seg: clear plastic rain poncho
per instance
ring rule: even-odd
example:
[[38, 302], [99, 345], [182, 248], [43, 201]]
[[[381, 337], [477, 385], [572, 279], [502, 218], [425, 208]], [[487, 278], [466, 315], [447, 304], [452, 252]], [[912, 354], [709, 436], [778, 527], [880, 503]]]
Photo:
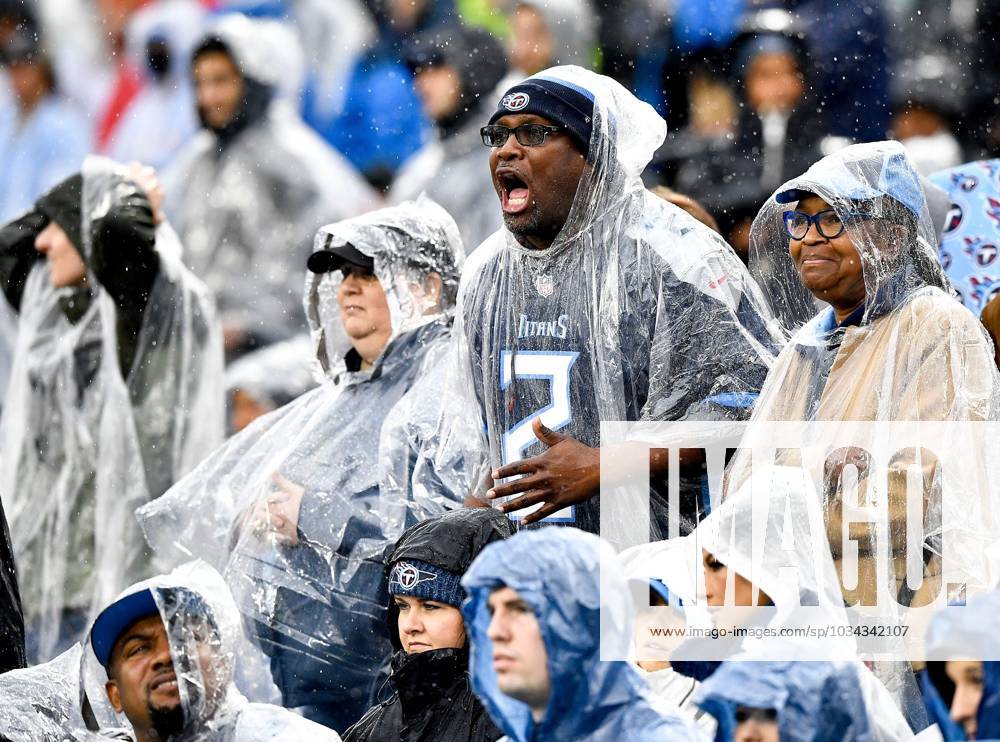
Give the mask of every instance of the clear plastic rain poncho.
[[80, 672], [83, 647], [78, 643], [51, 661], [28, 668], [10, 671], [0, 676], [0, 738], [14, 742], [73, 742], [110, 738], [87, 730], [81, 711], [80, 696]]
[[[225, 373], [225, 384], [230, 403], [235, 408], [236, 402], [234, 395], [239, 392], [251, 399], [258, 407], [266, 412], [276, 409], [293, 400], [318, 385], [314, 368], [313, 344], [309, 335], [304, 333], [288, 339], [248, 353], [227, 366]], [[234, 409], [232, 419], [234, 423], [238, 411]]]
[[[307, 720], [280, 706], [248, 702], [233, 681], [248, 651], [239, 612], [222, 577], [203, 561], [193, 561], [163, 575], [132, 585], [119, 595], [114, 602], [148, 591], [155, 606], [155, 614], [161, 619], [169, 649], [170, 668], [176, 677], [183, 716], [182, 729], [168, 738], [176, 742], [262, 742], [274, 740], [340, 742], [337, 733]], [[82, 662], [74, 679], [79, 679], [77, 700], [88, 710], [89, 728], [113, 739], [119, 730], [131, 730], [132, 726], [124, 712], [115, 712], [104, 687], [111, 676], [95, 654], [92, 635], [84, 646]], [[112, 647], [109, 666], [113, 670], [129, 659], [115, 654]], [[154, 669], [142, 676], [143, 682], [155, 680]], [[123, 674], [115, 682], [122, 683], [133, 674]], [[121, 627], [121, 632], [126, 632], [130, 624]]]
[[[795, 335], [768, 379], [768, 385], [755, 410], [755, 417], [767, 419], [944, 420], [992, 420], [997, 410], [997, 377], [989, 341], [975, 317], [952, 298], [951, 286], [938, 259], [937, 242], [921, 184], [901, 145], [894, 141], [852, 145], [817, 162], [804, 174], [782, 185], [760, 210], [751, 229], [752, 260], [766, 260], [770, 270], [758, 278], [778, 316], [789, 319], [793, 330], [801, 317], [813, 317]], [[796, 209], [798, 195], [816, 194], [835, 211], [860, 257], [866, 297], [862, 311], [839, 330], [828, 305], [816, 316], [812, 295], [803, 283], [789, 250], [790, 239], [783, 221], [784, 212]], [[796, 394], [789, 394], [794, 383], [800, 385]]]
[[[766, 302], [731, 248], [718, 235], [686, 213], [645, 190], [639, 176], [665, 136], [665, 123], [651, 108], [611, 79], [573, 66], [551, 68], [534, 77], [571, 87], [595, 100], [588, 160], [565, 225], [547, 250], [528, 250], [504, 227], [472, 254], [463, 276], [456, 330], [455, 378], [446, 420], [453, 428], [444, 435], [478, 445], [482, 476], [491, 468], [539, 454], [543, 450], [531, 430], [535, 419], [590, 446], [599, 445], [600, 420], [744, 419], [781, 342]], [[596, 533], [599, 519], [599, 497], [550, 517]]]
[[[317, 251], [351, 245], [374, 259], [374, 272], [386, 293], [392, 321], [392, 338], [370, 371], [348, 370], [347, 355], [353, 352], [337, 299], [343, 273], [307, 274], [304, 302], [324, 383], [290, 404], [255, 421], [164, 496], [138, 513], [147, 538], [158, 553], [176, 557], [194, 553], [222, 569], [243, 615], [254, 624], [288, 706], [322, 702], [357, 703], [359, 716], [368, 706], [367, 688], [391, 651], [385, 633], [384, 551], [415, 521], [460, 505], [465, 492], [434, 474], [422, 449], [439, 416], [451, 309], [462, 261], [462, 248], [453, 219], [433, 202], [423, 199], [327, 226], [316, 235]], [[263, 512], [282, 499], [274, 475], [305, 489], [298, 514], [296, 539], [290, 543], [260, 525]], [[442, 277], [444, 302], [438, 304], [425, 289], [431, 271]]]
[[[37, 633], [39, 658], [51, 658], [65, 610], [90, 615], [126, 584], [149, 573], [149, 554], [132, 514], [136, 508], [164, 492], [221, 441], [223, 433], [222, 344], [212, 301], [205, 287], [180, 264], [180, 246], [168, 223], [157, 227], [155, 247], [160, 266], [144, 310], [127, 379], [120, 368], [117, 324], [117, 306], [89, 264], [95, 227], [115, 200], [136, 187], [113, 161], [91, 157], [84, 163], [81, 209], [82, 256], [88, 265], [87, 290], [53, 288], [47, 261], [36, 261], [27, 278], [20, 305], [19, 337], [12, 376], [0, 422], [0, 482], [13, 540], [26, 621]], [[61, 303], [70, 298], [85, 311], [71, 323]]]
[[[859, 661], [864, 648], [856, 642], [825, 532], [820, 501], [810, 477], [801, 468], [777, 466], [755, 468], [753, 477], [728, 497], [688, 536], [636, 547], [621, 553], [625, 575], [631, 579], [661, 579], [680, 602], [675, 607], [654, 609], [654, 627], [676, 626], [672, 610], [682, 610], [689, 639], [664, 647], [664, 655], [650, 658], [669, 660], [682, 671], [719, 662], [795, 661], [850, 662], [858, 675], [856, 682], [874, 740], [909, 739], [909, 726], [897, 707], [901, 700], [913, 700], [916, 689], [911, 678], [906, 686], [901, 672], [888, 679], [892, 692]], [[726, 592], [710, 597], [706, 574], [705, 551], [727, 568]], [[736, 574], [749, 581], [759, 592], [750, 594], [755, 606], [737, 591]], [[704, 632], [713, 628], [718, 632], [709, 636]]]
[[[851, 146], [814, 164], [805, 174], [783, 185], [759, 212], [751, 233], [752, 248], [771, 262], [771, 278], [768, 289], [772, 305], [787, 308], [809, 296], [792, 258], [781, 213], [795, 209], [798, 199], [814, 193], [829, 205], [846, 228], [838, 242], [851, 241], [860, 259], [864, 288], [864, 302], [839, 325], [829, 306], [797, 331], [776, 361], [755, 408], [753, 421], [853, 422], [857, 425], [818, 427], [807, 434], [817, 446], [834, 433], [840, 440], [850, 430], [847, 446], [855, 449], [829, 468], [823, 485], [824, 515], [833, 545], [840, 544], [839, 528], [844, 507], [844, 469], [856, 470], [871, 498], [882, 480], [867, 479], [866, 468], [872, 461], [864, 452], [899, 451], [888, 464], [889, 525], [903, 523], [907, 470], [915, 464], [923, 473], [925, 492], [925, 570], [924, 593], [948, 580], [940, 573], [943, 542], [947, 541], [956, 572], [972, 593], [995, 584], [984, 556], [998, 537], [998, 495], [990, 469], [995, 456], [973, 426], [938, 429], [929, 424], [995, 420], [1000, 400], [1000, 382], [990, 341], [979, 321], [950, 294], [950, 286], [938, 261], [935, 235], [919, 180], [902, 147], [893, 141]], [[869, 571], [844, 597], [870, 606], [883, 577], [901, 605], [920, 605], [924, 598], [903, 585], [903, 554], [880, 520], [860, 542]], [[730, 465], [729, 478], [736, 485], [746, 476], [749, 458], [738, 455]], [[832, 249], [825, 241], [802, 240], [801, 256]], [[896, 544], [876, 574], [874, 545]], [[911, 423], [908, 447], [891, 444], [904, 438], [902, 422]], [[943, 472], [940, 460], [963, 461]], [[840, 549], [834, 551], [840, 569]]]
[[[305, 126], [287, 101], [276, 97], [288, 79], [296, 76], [297, 61], [288, 58], [289, 46], [295, 38], [280, 24], [251, 21], [242, 17], [226, 17], [208, 31], [228, 45], [243, 76], [259, 86], [238, 113], [240, 130], [222, 138], [210, 130], [202, 130], [179, 154], [162, 179], [167, 197], [166, 208], [186, 247], [185, 261], [215, 292], [223, 324], [250, 334], [264, 344], [288, 337], [305, 328], [301, 313], [301, 267], [307, 257], [312, 235], [323, 224], [359, 214], [377, 205], [377, 195], [347, 161]], [[258, 98], [275, 95], [270, 102]]]

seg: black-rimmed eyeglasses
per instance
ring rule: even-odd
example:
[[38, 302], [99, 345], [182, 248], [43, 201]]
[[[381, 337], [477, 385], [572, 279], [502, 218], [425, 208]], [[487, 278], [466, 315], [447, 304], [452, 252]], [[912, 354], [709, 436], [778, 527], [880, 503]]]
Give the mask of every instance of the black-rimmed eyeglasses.
[[520, 145], [529, 147], [542, 145], [548, 134], [555, 133], [563, 130], [563, 127], [532, 123], [519, 125], [513, 128], [501, 125], [491, 125], [483, 126], [480, 131], [484, 145], [493, 148], [500, 147], [504, 145], [512, 132]]

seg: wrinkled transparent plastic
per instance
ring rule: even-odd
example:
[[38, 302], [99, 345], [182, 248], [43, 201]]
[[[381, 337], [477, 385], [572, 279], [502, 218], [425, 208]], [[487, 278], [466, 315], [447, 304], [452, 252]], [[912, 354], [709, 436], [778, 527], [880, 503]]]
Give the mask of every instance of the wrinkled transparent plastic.
[[[168, 223], [157, 228], [156, 248], [161, 264], [149, 298], [128, 379], [120, 371], [115, 302], [88, 269], [89, 305], [81, 319], [71, 324], [59, 304], [63, 291], [52, 287], [47, 262], [38, 262], [29, 274], [21, 303], [20, 329], [11, 382], [0, 423], [0, 450], [4, 451], [0, 487], [5, 497], [27, 622], [38, 632], [38, 657], [51, 658], [65, 609], [93, 613], [126, 584], [150, 573], [150, 555], [132, 515], [135, 509], [165, 491], [223, 439], [222, 338], [209, 292], [179, 261], [181, 246]], [[89, 157], [83, 168], [82, 219], [83, 257], [90, 258], [92, 223], [104, 215], [116, 189], [137, 188], [113, 161]]]

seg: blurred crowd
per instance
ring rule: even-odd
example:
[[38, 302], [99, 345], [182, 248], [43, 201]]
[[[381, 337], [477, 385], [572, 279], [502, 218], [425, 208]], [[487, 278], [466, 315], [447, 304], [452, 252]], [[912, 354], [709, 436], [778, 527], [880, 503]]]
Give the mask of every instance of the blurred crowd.
[[[916, 0], [677, 0], [511, 2], [432, 0], [327, 3], [305, 0], [4, 0], [0, 21], [10, 99], [3, 125], [4, 161], [0, 219], [16, 215], [90, 151], [163, 169], [176, 163], [199, 128], [216, 126], [197, 111], [219, 91], [197, 90], [190, 57], [204, 27], [220, 12], [236, 11], [275, 22], [265, 69], [240, 69], [242, 76], [274, 90], [324, 142], [341, 154], [378, 194], [395, 203], [426, 189], [457, 215], [467, 244], [477, 244], [500, 224], [475, 208], [483, 179], [467, 161], [478, 155], [472, 136], [490, 94], [516, 79], [557, 64], [579, 64], [616, 78], [667, 119], [669, 134], [645, 173], [646, 184], [664, 184], [697, 198], [707, 207], [736, 251], [745, 253], [750, 220], [766, 195], [793, 173], [847, 143], [893, 138], [902, 141], [923, 174], [994, 155], [999, 146], [995, 95], [1000, 79], [992, 46], [1000, 9], [993, 1], [935, 2]], [[241, 114], [248, 122], [260, 113], [252, 103]], [[183, 193], [167, 195], [178, 210]]]
[[[635, 461], [627, 447], [608, 450], [605, 422], [987, 424], [1000, 414], [1000, 0], [0, 0], [0, 383], [5, 389], [0, 420], [0, 737], [5, 739], [254, 740], [814, 740], [987, 739], [1000, 736], [999, 481], [989, 441], [952, 427], [933, 456], [909, 447], [888, 462], [886, 519], [852, 532], [863, 576], [848, 588], [841, 541], [847, 467], [868, 478], [876, 433], [826, 461], [819, 493], [795, 473], [801, 463], [780, 448], [766, 470], [735, 449], [725, 457], [725, 496], [716, 499], [707, 448], [648, 454], [648, 499], [630, 509], [600, 498]], [[824, 626], [855, 630], [860, 617], [920, 627], [922, 661], [888, 660], [860, 641], [800, 642], [804, 605], [823, 607]], [[918, 586], [895, 532], [908, 518], [896, 495], [917, 466], [928, 489]], [[775, 631], [780, 641], [734, 641], [710, 661], [690, 630]], [[782, 542], [762, 559], [740, 528], [753, 521]], [[690, 632], [685, 643], [649, 633], [662, 620]], [[650, 544], [629, 542], [628, 527], [648, 532]]]

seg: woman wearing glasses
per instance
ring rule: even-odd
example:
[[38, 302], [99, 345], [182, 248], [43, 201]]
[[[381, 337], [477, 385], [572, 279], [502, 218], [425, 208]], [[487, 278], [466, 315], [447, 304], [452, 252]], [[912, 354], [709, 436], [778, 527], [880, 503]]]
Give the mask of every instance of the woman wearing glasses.
[[[802, 429], [801, 440], [831, 454], [814, 475], [822, 480], [823, 516], [843, 596], [849, 606], [863, 605], [886, 626], [906, 624], [909, 609], [947, 598], [945, 583], [964, 582], [970, 595], [991, 585], [985, 550], [998, 534], [996, 489], [987, 471], [995, 454], [979, 429], [920, 425], [920, 439], [904, 439], [895, 422], [960, 422], [996, 419], [1000, 386], [991, 343], [976, 317], [954, 298], [938, 258], [935, 234], [920, 181], [901, 145], [894, 141], [853, 145], [823, 159], [778, 189], [755, 218], [751, 232], [751, 261], [777, 314], [794, 333], [767, 376], [751, 421], [833, 422], [838, 424]], [[919, 696], [907, 663], [881, 663], [878, 672], [919, 729]], [[729, 465], [727, 492], [749, 477], [751, 456], [737, 455]], [[801, 464], [789, 454], [778, 451], [779, 463]], [[919, 475], [908, 482], [919, 497], [907, 498], [908, 473]], [[907, 580], [907, 555], [917, 571]], [[858, 511], [844, 505], [858, 502], [865, 506]]]
[[[976, 317], [954, 298], [938, 258], [935, 233], [918, 177], [900, 144], [893, 141], [853, 145], [815, 163], [806, 173], [782, 186], [757, 214], [751, 233], [752, 258], [767, 266], [765, 289], [779, 316], [793, 320], [811, 309], [815, 316], [796, 330], [770, 371], [754, 410], [754, 421], [874, 422], [959, 422], [997, 419], [1000, 384], [990, 341]], [[982, 556], [989, 541], [996, 538], [996, 495], [985, 482], [993, 481], [982, 468], [991, 457], [977, 429], [922, 430], [919, 449], [888, 426], [837, 425], [813, 431], [826, 450], [838, 452], [824, 463], [824, 516], [847, 602], [875, 605], [882, 584], [900, 607], [923, 605], [941, 594], [940, 564], [942, 549], [958, 550], [949, 563], [972, 585], [987, 580]], [[907, 533], [907, 472], [915, 465], [923, 475], [923, 538], [911, 538], [915, 550], [922, 541], [923, 579], [906, 581], [907, 539], [896, 536]], [[886, 516], [861, 525], [857, 516], [845, 516], [844, 493], [856, 468], [861, 496], [875, 497], [874, 483], [887, 494]], [[731, 483], [740, 483], [749, 469], [749, 457], [737, 456], [728, 470]], [[858, 549], [857, 572], [840, 564], [845, 541]], [[875, 456], [888, 441], [887, 469], [875, 470]], [[887, 543], [889, 559], [877, 558]]]
[[792, 329], [810, 314], [814, 317], [799, 327], [771, 370], [755, 410], [755, 419], [778, 420], [933, 421], [994, 419], [997, 406], [997, 374], [990, 364], [991, 344], [975, 317], [953, 298], [951, 288], [938, 259], [935, 234], [918, 177], [901, 146], [893, 141], [853, 145], [814, 164], [806, 173], [782, 186], [757, 214], [751, 233], [752, 260], [767, 268], [761, 282], [776, 311]]

